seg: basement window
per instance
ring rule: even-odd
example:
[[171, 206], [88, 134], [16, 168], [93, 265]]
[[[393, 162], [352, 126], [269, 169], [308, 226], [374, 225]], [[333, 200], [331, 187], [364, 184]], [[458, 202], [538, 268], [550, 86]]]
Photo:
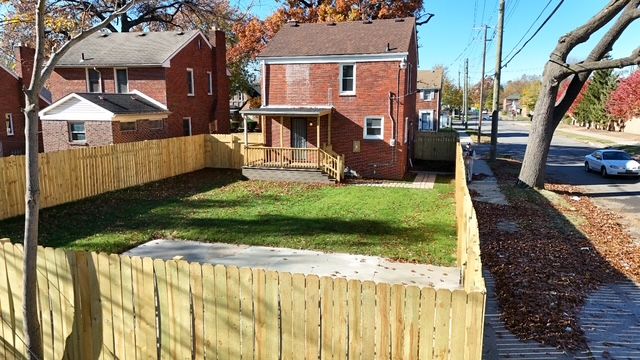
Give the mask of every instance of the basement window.
[[13, 115], [10, 113], [6, 113], [8, 114], [5, 114], [7, 136], [13, 136], [15, 133], [14, 125], [13, 120]]
[[356, 69], [355, 68], [355, 64], [344, 64], [340, 66], [340, 95], [355, 95], [356, 84], [355, 73]]
[[69, 133], [70, 141], [73, 142], [85, 142], [86, 140], [86, 136], [85, 123], [83, 122], [70, 122], [69, 125]]
[[371, 117], [366, 117], [365, 120], [364, 135], [364, 139], [377, 140], [383, 140], [384, 138], [383, 132], [384, 126], [384, 117]]

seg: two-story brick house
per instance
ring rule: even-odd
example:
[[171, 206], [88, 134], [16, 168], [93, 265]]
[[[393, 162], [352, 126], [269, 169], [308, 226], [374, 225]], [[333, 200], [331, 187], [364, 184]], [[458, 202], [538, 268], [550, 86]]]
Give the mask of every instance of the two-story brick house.
[[[0, 66], [0, 116], [3, 126], [0, 126], [0, 156], [21, 155], [25, 153], [25, 119], [23, 111], [25, 103], [23, 88], [28, 86], [31, 79], [31, 75], [33, 63], [32, 59], [34, 55], [33, 49], [22, 47], [16, 49], [16, 68], [15, 72], [1, 65]], [[40, 97], [39, 107], [43, 108], [51, 104], [46, 90]], [[40, 149], [42, 149], [42, 138], [39, 133], [39, 139]]]
[[225, 35], [220, 31], [213, 31], [209, 39], [199, 31], [144, 32], [114, 33], [103, 31], [87, 38], [76, 45], [61, 58], [50, 79], [50, 87], [55, 103], [40, 112], [45, 151], [63, 150], [76, 146], [97, 146], [118, 143], [210, 133], [229, 133], [229, 87], [226, 66]]
[[428, 132], [437, 131], [440, 127], [439, 121], [441, 113], [442, 91], [444, 73], [442, 69], [437, 69], [433, 70], [418, 70], [417, 83], [418, 94], [416, 102], [416, 109], [418, 116], [417, 130], [421, 132]]
[[262, 69], [262, 108], [240, 112], [246, 115], [259, 115], [262, 119], [266, 145], [274, 150], [264, 152], [256, 166], [281, 166], [288, 163], [292, 167], [307, 167], [322, 163], [325, 149], [334, 155], [342, 155], [346, 166], [361, 176], [395, 179], [403, 178], [408, 168], [408, 143], [416, 116], [415, 98], [416, 94], [417, 50], [415, 18], [311, 24], [287, 23], [273, 38], [258, 58]]

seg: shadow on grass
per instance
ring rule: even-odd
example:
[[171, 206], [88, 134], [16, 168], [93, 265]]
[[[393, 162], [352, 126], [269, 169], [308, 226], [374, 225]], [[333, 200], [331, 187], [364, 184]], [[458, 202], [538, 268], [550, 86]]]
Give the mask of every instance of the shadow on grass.
[[[570, 221], [540, 192], [530, 189], [515, 188], [520, 162], [500, 160], [490, 165], [511, 205], [506, 206], [483, 203], [474, 201], [479, 221], [483, 262], [495, 279], [497, 296], [507, 328], [523, 339], [535, 340], [545, 344], [571, 351], [588, 351], [596, 357], [624, 353], [628, 337], [620, 335], [625, 323], [639, 323], [640, 309], [638, 304], [631, 302], [624, 304], [631, 311], [625, 322], [608, 321], [596, 329], [584, 325], [591, 318], [608, 319], [609, 304], [589, 302], [589, 313], [581, 313], [592, 293], [613, 284], [630, 284], [629, 288], [636, 292], [639, 288], [623, 273]], [[639, 333], [630, 341], [640, 341]]]

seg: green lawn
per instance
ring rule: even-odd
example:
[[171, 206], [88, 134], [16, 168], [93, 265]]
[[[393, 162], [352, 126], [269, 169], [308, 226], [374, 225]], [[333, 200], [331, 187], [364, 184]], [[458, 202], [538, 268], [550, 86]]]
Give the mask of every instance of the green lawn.
[[[454, 185], [447, 180], [441, 180], [432, 191], [405, 189], [332, 186], [242, 181], [237, 171], [206, 170], [150, 184], [111, 193], [41, 211], [40, 240], [43, 245], [93, 251], [121, 252], [152, 239], [169, 238], [240, 244], [260, 245], [377, 255], [404, 261], [449, 265], [454, 264], [456, 242], [454, 196]], [[0, 237], [22, 238], [23, 217], [0, 221]]]

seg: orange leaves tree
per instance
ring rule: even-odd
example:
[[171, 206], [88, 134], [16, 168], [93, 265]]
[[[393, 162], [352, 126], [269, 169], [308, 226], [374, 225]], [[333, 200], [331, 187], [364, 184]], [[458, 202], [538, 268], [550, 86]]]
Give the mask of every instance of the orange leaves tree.
[[608, 112], [615, 118], [623, 122], [625, 122], [636, 116], [640, 116], [640, 69], [630, 76], [620, 81], [616, 90], [612, 92], [607, 105]]

